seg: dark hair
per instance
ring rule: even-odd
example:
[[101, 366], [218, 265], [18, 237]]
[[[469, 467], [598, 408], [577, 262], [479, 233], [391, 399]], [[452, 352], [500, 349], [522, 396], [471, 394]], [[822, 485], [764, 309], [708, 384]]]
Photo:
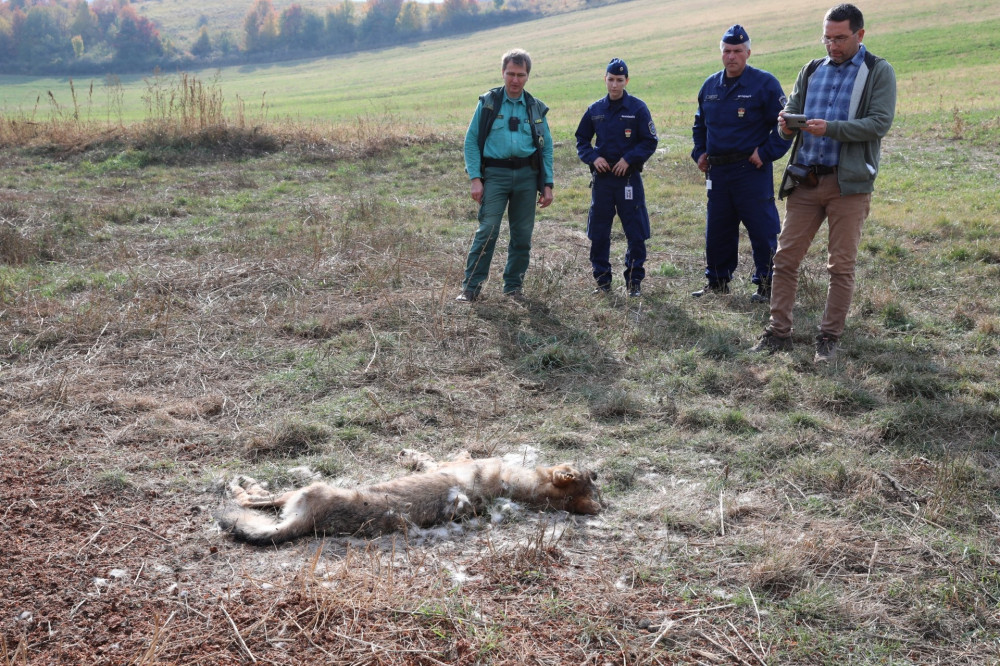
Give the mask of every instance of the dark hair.
[[502, 62], [502, 72], [506, 70], [507, 65], [512, 62], [516, 65], [523, 66], [528, 74], [530, 74], [531, 68], [531, 58], [527, 51], [520, 49], [512, 49], [503, 55]]
[[864, 28], [864, 20], [862, 12], [855, 6], [851, 4], [844, 3], [831, 8], [825, 15], [824, 21], [838, 22], [849, 21], [849, 26], [852, 33], [857, 32]]

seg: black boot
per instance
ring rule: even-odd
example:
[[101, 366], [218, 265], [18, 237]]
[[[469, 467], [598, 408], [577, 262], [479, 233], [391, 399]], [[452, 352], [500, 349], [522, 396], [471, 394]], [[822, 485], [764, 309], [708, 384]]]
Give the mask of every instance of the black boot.
[[702, 289], [698, 291], [692, 292], [692, 297], [699, 298], [708, 294], [713, 294], [720, 295], [729, 294], [730, 290], [728, 285], [728, 281], [709, 281], [707, 285]]
[[769, 303], [771, 296], [771, 284], [768, 280], [767, 282], [762, 282], [757, 285], [757, 292], [750, 297], [750, 303]]

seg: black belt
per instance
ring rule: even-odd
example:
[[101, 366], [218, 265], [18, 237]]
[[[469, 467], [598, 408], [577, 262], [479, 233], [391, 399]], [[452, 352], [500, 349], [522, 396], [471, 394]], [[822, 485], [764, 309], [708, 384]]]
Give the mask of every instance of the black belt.
[[709, 165], [725, 165], [740, 162], [748, 159], [752, 154], [752, 152], [748, 153], [735, 153], [719, 155], [709, 155], [708, 159]]
[[484, 158], [484, 165], [487, 167], [494, 167], [512, 169], [517, 169], [532, 166], [532, 157], [524, 157], [522, 158], [514, 158], [502, 159]]
[[636, 173], [641, 173], [641, 168], [635, 169], [630, 166], [622, 176], [619, 176], [611, 170], [604, 172], [599, 172], [592, 168], [591, 172], [593, 176], [598, 178], [610, 176], [615, 177], [627, 178]]
[[829, 175], [837, 172], [837, 166], [815, 165], [810, 165], [808, 168], [817, 176]]

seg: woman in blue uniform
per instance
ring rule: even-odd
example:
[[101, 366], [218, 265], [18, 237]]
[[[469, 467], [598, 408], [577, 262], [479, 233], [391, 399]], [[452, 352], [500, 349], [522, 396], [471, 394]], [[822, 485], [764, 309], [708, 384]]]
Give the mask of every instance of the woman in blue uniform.
[[580, 159], [589, 166], [592, 174], [592, 201], [588, 219], [587, 235], [591, 242], [590, 259], [597, 286], [594, 293], [601, 294], [610, 292], [612, 281], [612, 269], [610, 261], [611, 229], [617, 211], [628, 243], [623, 276], [629, 297], [641, 296], [641, 283], [645, 275], [646, 241], [650, 236], [650, 224], [646, 207], [641, 172], [644, 164], [656, 150], [659, 139], [649, 111], [644, 101], [625, 92], [629, 77], [626, 63], [616, 57], [607, 66], [604, 78], [608, 94], [589, 106], [576, 129], [577, 148]]

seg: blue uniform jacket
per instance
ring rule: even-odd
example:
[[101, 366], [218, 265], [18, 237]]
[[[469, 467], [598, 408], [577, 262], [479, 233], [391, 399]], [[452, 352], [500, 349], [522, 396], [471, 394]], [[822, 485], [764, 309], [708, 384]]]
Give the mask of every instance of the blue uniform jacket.
[[[658, 136], [648, 108], [644, 102], [624, 91], [622, 101], [613, 102], [606, 96], [590, 105], [579, 123], [576, 133], [578, 155], [583, 162], [591, 166], [598, 157], [603, 157], [613, 167], [623, 156], [632, 171], [638, 172], [655, 151], [658, 143]], [[596, 145], [592, 145], [592, 140], [596, 133]]]
[[733, 85], [725, 86], [725, 69], [707, 78], [698, 94], [698, 106], [692, 131], [694, 146], [691, 154], [696, 163], [701, 154], [722, 155], [738, 153], [751, 153], [759, 148], [758, 156], [765, 163], [772, 162], [782, 157], [789, 149], [791, 142], [780, 135], [777, 122], [778, 113], [784, 109], [785, 97], [779, 82], [772, 74], [747, 65], [742, 74]]

